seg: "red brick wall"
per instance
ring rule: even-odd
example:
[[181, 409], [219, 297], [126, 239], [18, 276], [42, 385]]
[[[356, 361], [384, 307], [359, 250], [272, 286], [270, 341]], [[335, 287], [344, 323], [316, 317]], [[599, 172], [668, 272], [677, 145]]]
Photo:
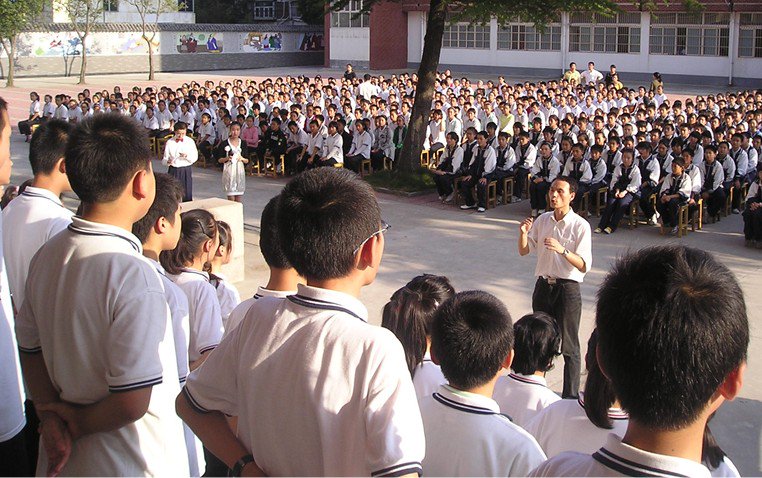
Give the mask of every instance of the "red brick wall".
[[383, 2], [374, 6], [370, 15], [370, 66], [371, 70], [395, 69], [403, 69], [407, 67], [407, 15], [399, 3]]
[[328, 68], [330, 67], [330, 38], [331, 16], [329, 12], [324, 16], [324, 33], [323, 37], [324, 47], [324, 66]]

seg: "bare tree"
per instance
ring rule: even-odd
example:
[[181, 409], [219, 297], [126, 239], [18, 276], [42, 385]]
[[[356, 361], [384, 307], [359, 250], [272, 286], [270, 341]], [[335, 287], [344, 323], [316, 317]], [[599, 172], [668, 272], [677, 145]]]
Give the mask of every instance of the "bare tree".
[[92, 30], [93, 24], [103, 17], [103, 0], [58, 0], [60, 6], [66, 13], [79, 39], [81, 46], [81, 60], [79, 81], [78, 84], [85, 84], [86, 80], [87, 58], [87, 52], [86, 41]]
[[155, 74], [155, 69], [153, 55], [153, 43], [158, 31], [158, 24], [161, 14], [175, 12], [185, 7], [174, 0], [123, 0], [128, 4], [134, 7], [139, 16], [141, 21], [142, 37], [146, 44], [148, 50], [149, 68], [149, 81], [154, 80]]

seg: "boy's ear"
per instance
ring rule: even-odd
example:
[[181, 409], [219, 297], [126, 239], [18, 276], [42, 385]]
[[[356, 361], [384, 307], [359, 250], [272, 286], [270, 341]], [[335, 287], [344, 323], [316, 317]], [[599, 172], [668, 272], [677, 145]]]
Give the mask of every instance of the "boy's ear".
[[502, 365], [503, 369], [509, 370], [513, 361], [514, 357], [514, 351], [512, 348], [507, 355]]
[[167, 228], [167, 220], [166, 218], [162, 216], [162, 217], [158, 218], [154, 225], [154, 232], [157, 234], [164, 234]]
[[135, 198], [140, 199], [144, 199], [148, 197], [152, 194], [151, 190], [151, 184], [149, 175], [153, 175], [153, 171], [142, 169], [135, 173], [132, 180], [132, 193]]
[[743, 384], [743, 380], [746, 368], [746, 362], [744, 362], [728, 374], [723, 382], [720, 386], [717, 391], [724, 399], [729, 401], [734, 399], [739, 394]]
[[65, 175], [66, 173], [66, 169], [65, 160], [63, 157], [58, 160], [56, 165], [55, 167], [59, 172], [60, 173]]
[[377, 267], [380, 263], [384, 248], [383, 237], [383, 233], [378, 233], [367, 240], [360, 250], [359, 256], [357, 264], [357, 268], [363, 270], [369, 267]]

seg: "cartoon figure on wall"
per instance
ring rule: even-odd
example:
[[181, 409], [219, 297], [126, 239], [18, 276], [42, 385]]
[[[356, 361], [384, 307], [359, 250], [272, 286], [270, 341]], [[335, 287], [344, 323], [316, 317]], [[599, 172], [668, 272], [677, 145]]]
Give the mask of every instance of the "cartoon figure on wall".
[[309, 51], [324, 50], [323, 39], [323, 35], [318, 33], [305, 33], [299, 48], [302, 51]]
[[243, 51], [248, 52], [257, 52], [282, 51], [283, 36], [282, 33], [274, 33], [250, 32], [246, 37], [242, 46]]
[[223, 49], [223, 42], [217, 38], [216, 33], [190, 33], [179, 34], [176, 46], [178, 53], [222, 53]]

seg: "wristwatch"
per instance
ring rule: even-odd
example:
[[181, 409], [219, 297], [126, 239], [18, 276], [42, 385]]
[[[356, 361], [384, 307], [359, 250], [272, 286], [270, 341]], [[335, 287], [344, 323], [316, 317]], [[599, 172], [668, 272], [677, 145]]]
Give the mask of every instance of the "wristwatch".
[[247, 454], [238, 460], [233, 467], [231, 471], [231, 476], [236, 477], [240, 477], [244, 467], [248, 464], [254, 462], [255, 460], [252, 454]]
[[563, 256], [565, 256], [569, 254], [570, 252], [569, 250], [565, 248], [563, 252], [562, 253]]

